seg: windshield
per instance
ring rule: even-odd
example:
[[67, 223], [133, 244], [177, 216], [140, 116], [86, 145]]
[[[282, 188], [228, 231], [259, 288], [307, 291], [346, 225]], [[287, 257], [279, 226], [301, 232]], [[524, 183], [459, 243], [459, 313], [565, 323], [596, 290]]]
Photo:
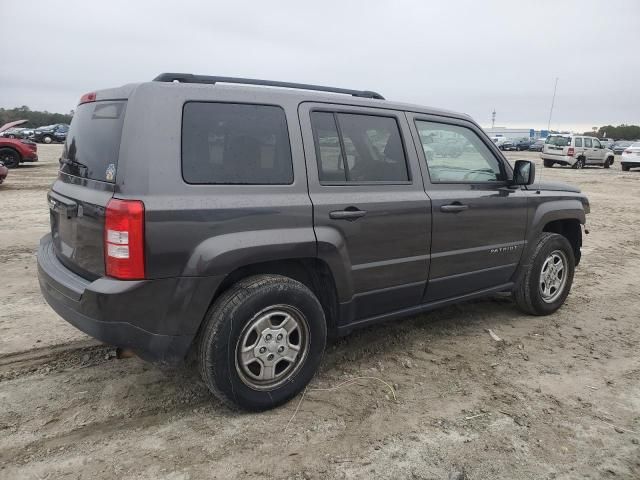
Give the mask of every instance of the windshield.
[[76, 176], [101, 181], [114, 182], [118, 160], [126, 101], [99, 101], [80, 105], [75, 113], [70, 126], [60, 162], [61, 164], [60, 170], [65, 173]]
[[571, 140], [570, 137], [560, 136], [549, 136], [546, 140], [546, 144], [565, 147], [564, 146], [569, 146]]

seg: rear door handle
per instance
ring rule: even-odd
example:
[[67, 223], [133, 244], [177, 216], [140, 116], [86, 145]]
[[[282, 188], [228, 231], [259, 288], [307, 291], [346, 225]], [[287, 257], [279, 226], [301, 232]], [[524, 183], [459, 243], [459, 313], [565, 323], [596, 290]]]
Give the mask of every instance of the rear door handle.
[[445, 213], [457, 213], [469, 209], [468, 205], [461, 204], [457, 203], [453, 203], [455, 204], [443, 205], [440, 208], [440, 210]]
[[347, 209], [343, 210], [336, 211], [332, 211], [328, 214], [330, 218], [336, 220], [344, 220], [353, 221], [366, 215], [367, 211], [358, 209], [355, 207], [348, 207]]

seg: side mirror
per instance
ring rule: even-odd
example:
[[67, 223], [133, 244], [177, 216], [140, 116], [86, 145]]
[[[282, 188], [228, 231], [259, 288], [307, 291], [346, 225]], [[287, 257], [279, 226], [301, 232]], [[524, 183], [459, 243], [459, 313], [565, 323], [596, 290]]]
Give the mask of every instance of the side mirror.
[[513, 185], [530, 185], [534, 183], [535, 179], [535, 163], [531, 161], [525, 160], [516, 160], [514, 167]]

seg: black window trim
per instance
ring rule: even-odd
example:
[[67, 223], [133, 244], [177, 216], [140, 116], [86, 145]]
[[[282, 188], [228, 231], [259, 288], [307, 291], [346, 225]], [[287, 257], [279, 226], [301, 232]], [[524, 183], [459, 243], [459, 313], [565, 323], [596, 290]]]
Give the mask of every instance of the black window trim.
[[[423, 159], [430, 184], [435, 185], [478, 185], [503, 186], [508, 184], [508, 170], [505, 164], [505, 160], [499, 156], [495, 154], [491, 147], [480, 133], [476, 132], [470, 125], [450, 121], [436, 120], [415, 114], [413, 120], [419, 146], [419, 156]], [[422, 142], [420, 137], [417, 122], [423, 122], [444, 124], [467, 129], [476, 135], [479, 139], [487, 148], [491, 155], [497, 160], [503, 179], [499, 180], [475, 181], [434, 181], [431, 177], [428, 163], [424, 151]], [[495, 149], [495, 144], [491, 143]]]
[[[383, 113], [373, 113], [368, 111], [356, 110], [349, 108], [341, 108], [336, 106], [336, 108], [320, 107], [313, 107], [308, 112], [314, 144], [319, 185], [324, 186], [357, 186], [380, 185], [413, 185], [413, 177], [407, 152], [408, 152], [399, 119], [399, 115], [387, 112]], [[394, 120], [399, 133], [403, 151], [408, 180], [388, 181], [348, 181], [348, 174], [346, 154], [342, 133], [337, 115], [341, 113], [368, 116], [390, 118]], [[322, 181], [321, 174], [320, 159], [318, 149], [318, 142], [316, 142], [316, 134], [311, 117], [313, 112], [329, 113], [333, 114], [338, 134], [343, 162], [347, 180], [345, 181]]]
[[[283, 105], [274, 103], [261, 103], [242, 101], [194, 100], [185, 100], [181, 108], [180, 130], [180, 175], [184, 183], [190, 186], [197, 187], [260, 187], [275, 188], [287, 186], [293, 186], [295, 183], [295, 165], [287, 115], [287, 111]], [[256, 106], [268, 106], [280, 108], [284, 112], [285, 128], [289, 145], [292, 172], [291, 181], [288, 183], [228, 183], [193, 183], [188, 181], [184, 178], [183, 161], [183, 145], [184, 123], [184, 109], [188, 103], [211, 104], [245, 105]]]

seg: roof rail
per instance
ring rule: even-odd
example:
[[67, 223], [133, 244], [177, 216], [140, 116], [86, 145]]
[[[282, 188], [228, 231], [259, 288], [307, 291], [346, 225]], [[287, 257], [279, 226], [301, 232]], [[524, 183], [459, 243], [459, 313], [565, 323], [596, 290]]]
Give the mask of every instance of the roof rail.
[[230, 77], [211, 76], [180, 73], [161, 73], [153, 81], [166, 82], [193, 83], [207, 84], [226, 83], [277, 87], [318, 91], [351, 95], [357, 97], [370, 98], [384, 100], [383, 96], [376, 92], [370, 91], [364, 91], [314, 85], [266, 80]]

